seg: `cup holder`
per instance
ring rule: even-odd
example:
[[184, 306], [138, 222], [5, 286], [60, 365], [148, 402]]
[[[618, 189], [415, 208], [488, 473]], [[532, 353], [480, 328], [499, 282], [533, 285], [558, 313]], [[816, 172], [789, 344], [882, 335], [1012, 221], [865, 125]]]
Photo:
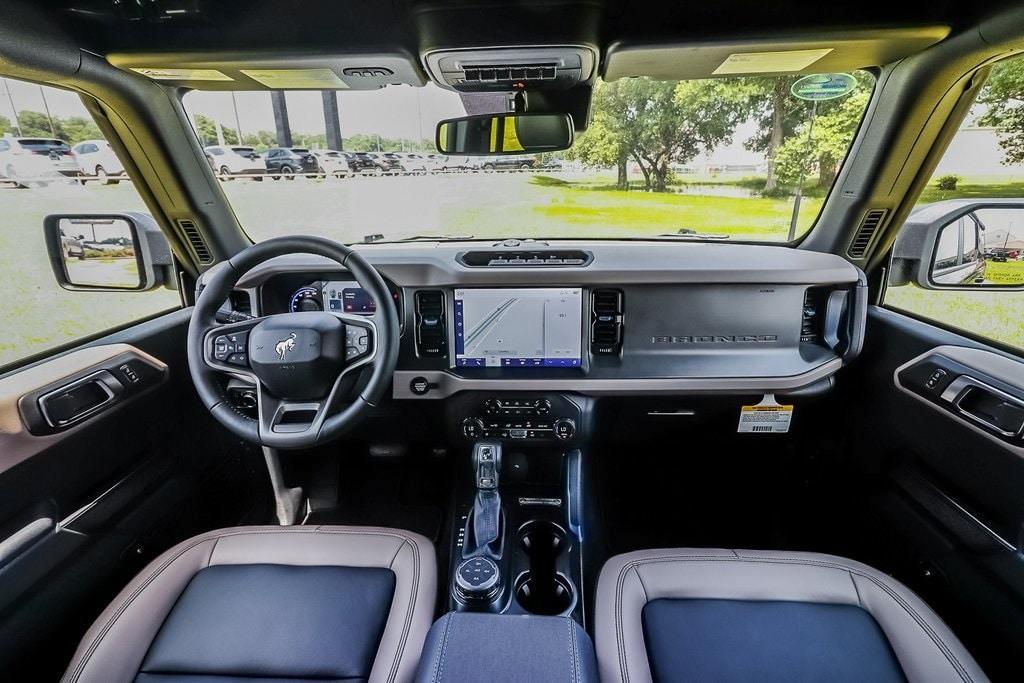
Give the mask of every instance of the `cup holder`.
[[556, 567], [556, 559], [566, 548], [566, 539], [565, 532], [555, 524], [544, 521], [534, 521], [523, 526], [520, 532], [520, 547], [529, 559], [529, 570], [520, 577], [516, 586], [516, 598], [521, 607], [531, 613], [541, 615], [557, 615], [568, 611], [572, 606], [574, 599], [574, 589], [566, 577], [558, 573]]
[[573, 590], [567, 579], [561, 575], [556, 575], [552, 578], [537, 581], [528, 571], [521, 579], [516, 590], [516, 600], [526, 611], [538, 615], [559, 615], [565, 613], [572, 607], [574, 596]]

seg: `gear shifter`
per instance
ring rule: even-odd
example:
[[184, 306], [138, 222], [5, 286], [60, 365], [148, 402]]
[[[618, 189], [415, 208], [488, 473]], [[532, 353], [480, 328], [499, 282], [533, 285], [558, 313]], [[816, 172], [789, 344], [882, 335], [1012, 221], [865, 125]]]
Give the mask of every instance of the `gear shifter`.
[[477, 491], [471, 516], [471, 538], [474, 547], [467, 547], [467, 555], [500, 555], [501, 545], [500, 541], [502, 521], [500, 492], [498, 492], [501, 455], [501, 443], [481, 441], [474, 444], [473, 459]]
[[476, 491], [473, 508], [468, 519], [463, 555], [465, 559], [456, 570], [455, 581], [457, 592], [465, 602], [484, 602], [492, 600], [500, 589], [500, 571], [496, 560], [501, 558], [503, 519], [500, 494], [498, 490], [501, 455], [501, 443], [482, 441], [474, 444], [473, 457]]

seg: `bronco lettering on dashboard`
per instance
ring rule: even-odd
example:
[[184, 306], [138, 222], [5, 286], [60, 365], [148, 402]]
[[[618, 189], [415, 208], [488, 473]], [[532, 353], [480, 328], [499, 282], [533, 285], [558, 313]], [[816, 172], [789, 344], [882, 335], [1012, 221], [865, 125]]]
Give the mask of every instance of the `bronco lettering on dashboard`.
[[778, 341], [778, 335], [676, 335], [674, 336], [654, 336], [650, 339], [652, 344], [683, 344], [706, 343], [774, 343]]

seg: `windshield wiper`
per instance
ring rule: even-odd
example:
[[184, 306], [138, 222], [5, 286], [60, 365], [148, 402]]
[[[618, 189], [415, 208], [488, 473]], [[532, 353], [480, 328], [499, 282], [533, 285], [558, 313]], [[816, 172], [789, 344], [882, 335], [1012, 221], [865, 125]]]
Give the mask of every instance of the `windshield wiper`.
[[715, 233], [704, 233], [688, 228], [681, 228], [675, 233], [660, 233], [654, 236], [659, 237], [672, 238], [684, 240], [689, 239], [703, 241], [722, 241], [730, 239], [730, 235]]
[[449, 241], [461, 241], [474, 239], [474, 235], [435, 235], [423, 234], [391, 239], [386, 238], [383, 234], [372, 234], [363, 236], [363, 243], [392, 242], [436, 241], [440, 242]]

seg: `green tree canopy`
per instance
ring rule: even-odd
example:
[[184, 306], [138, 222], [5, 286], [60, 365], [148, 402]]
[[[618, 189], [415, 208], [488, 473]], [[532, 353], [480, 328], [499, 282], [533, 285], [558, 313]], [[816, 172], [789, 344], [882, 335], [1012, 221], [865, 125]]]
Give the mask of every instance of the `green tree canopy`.
[[1004, 153], [1004, 161], [1007, 165], [1024, 163], [1024, 59], [1016, 58], [1001, 62], [993, 67], [991, 74], [977, 101], [987, 107], [986, 111], [977, 121], [982, 125], [996, 127], [1000, 146]]
[[593, 123], [578, 143], [579, 147], [567, 156], [591, 165], [615, 164], [620, 168], [619, 183], [623, 184], [626, 159], [634, 160], [644, 175], [646, 189], [660, 191], [666, 190], [673, 163], [686, 163], [703, 151], [729, 141], [735, 128], [746, 117], [748, 93], [728, 81], [707, 80], [675, 82], [658, 81], [645, 78], [631, 78], [608, 83], [600, 83], [595, 97]]
[[776, 170], [780, 181], [789, 184], [798, 183], [801, 177], [816, 171], [818, 175], [817, 185], [824, 187], [830, 186], [835, 177], [838, 165], [846, 155], [870, 97], [870, 90], [862, 87], [853, 93], [835, 101], [824, 113], [819, 112], [814, 121], [812, 133], [810, 119], [799, 125], [796, 130], [776, 152]]

